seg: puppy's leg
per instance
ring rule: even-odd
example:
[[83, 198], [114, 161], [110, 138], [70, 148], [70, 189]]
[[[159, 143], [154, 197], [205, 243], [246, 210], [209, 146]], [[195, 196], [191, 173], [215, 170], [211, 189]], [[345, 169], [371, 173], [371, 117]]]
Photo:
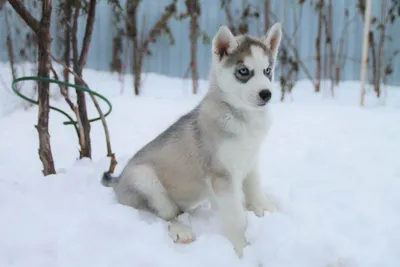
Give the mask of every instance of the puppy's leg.
[[221, 215], [223, 231], [226, 236], [230, 241], [239, 257], [242, 257], [244, 248], [247, 244], [245, 236], [245, 232], [247, 224], [246, 216], [242, 204], [242, 195], [243, 195], [240, 184], [236, 184], [227, 177], [212, 177], [212, 186]]
[[257, 169], [253, 169], [246, 177], [244, 181], [243, 187], [244, 195], [245, 193], [246, 202], [248, 210], [254, 211], [256, 216], [261, 217], [264, 215], [264, 211], [270, 211], [272, 212], [277, 210], [277, 209], [270, 199], [262, 192]]
[[[181, 212], [177, 205], [168, 195], [164, 187], [160, 182], [155, 172], [151, 166], [144, 165], [133, 166], [128, 175], [130, 175], [131, 179], [124, 179], [119, 182], [122, 183], [129, 181], [129, 187], [132, 187], [141, 195], [145, 202], [146, 209], [152, 212], [159, 217], [167, 221], [169, 234], [175, 243], [189, 243], [195, 241], [195, 236], [190, 228], [177, 220], [177, 217]], [[127, 186], [121, 185], [123, 187]]]

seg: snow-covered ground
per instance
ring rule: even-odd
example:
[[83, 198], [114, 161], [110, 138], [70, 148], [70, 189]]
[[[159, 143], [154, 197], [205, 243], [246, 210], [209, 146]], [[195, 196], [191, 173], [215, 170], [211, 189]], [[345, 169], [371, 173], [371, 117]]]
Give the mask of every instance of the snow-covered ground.
[[[51, 112], [50, 128], [52, 148], [58, 175], [43, 177], [37, 153], [38, 139], [34, 125], [37, 119], [37, 107], [27, 107], [5, 87], [11, 82], [8, 66], [2, 63], [0, 70], [2, 80], [0, 96], [0, 266], [26, 267], [147, 266], [200, 266], [336, 267], [399, 267], [400, 256], [400, 88], [387, 88], [388, 94], [384, 105], [374, 100], [370, 92], [367, 96], [367, 108], [359, 108], [359, 83], [345, 81], [336, 91], [335, 99], [330, 99], [328, 85], [321, 95], [315, 95], [307, 81], [299, 82], [293, 93], [293, 102], [279, 103], [277, 94], [271, 106], [275, 123], [262, 149], [261, 170], [263, 187], [278, 205], [279, 211], [259, 219], [248, 212], [249, 226], [246, 234], [250, 245], [245, 250], [243, 260], [237, 259], [229, 242], [222, 235], [215, 217], [195, 216], [189, 219], [198, 237], [194, 243], [187, 245], [175, 245], [170, 239], [164, 222], [148, 214], [117, 204], [111, 189], [100, 186], [100, 175], [108, 168], [103, 131], [100, 123], [92, 124], [93, 160], [77, 160], [79, 147], [73, 127], [61, 124], [66, 119], [55, 112]], [[131, 92], [132, 77], [126, 76], [124, 94], [120, 95], [121, 85], [117, 75], [87, 70], [83, 74], [92, 88], [108, 96], [113, 105], [113, 113], [108, 117], [113, 149], [118, 158], [117, 172], [121, 171], [124, 164], [138, 149], [197, 103], [207, 87], [207, 82], [201, 82], [202, 93], [198, 96], [190, 96], [190, 82], [153, 74], [146, 75], [142, 97], [134, 97]], [[62, 100], [52, 100], [52, 104], [68, 109]], [[28, 93], [32, 83], [25, 82], [23, 92]], [[91, 117], [96, 115], [94, 108], [90, 106]]]

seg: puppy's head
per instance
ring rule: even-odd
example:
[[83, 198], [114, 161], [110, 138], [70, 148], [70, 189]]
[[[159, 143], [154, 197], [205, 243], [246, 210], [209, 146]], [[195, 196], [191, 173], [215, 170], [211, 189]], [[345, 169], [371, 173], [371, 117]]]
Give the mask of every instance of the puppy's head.
[[273, 91], [272, 80], [273, 82], [275, 64], [282, 35], [280, 23], [275, 23], [270, 29], [266, 35], [261, 38], [252, 37], [248, 35], [234, 36], [227, 26], [221, 26], [213, 39], [212, 45], [213, 69], [213, 75], [218, 87], [232, 99], [240, 105], [252, 108], [256, 108], [265, 106], [271, 98]]

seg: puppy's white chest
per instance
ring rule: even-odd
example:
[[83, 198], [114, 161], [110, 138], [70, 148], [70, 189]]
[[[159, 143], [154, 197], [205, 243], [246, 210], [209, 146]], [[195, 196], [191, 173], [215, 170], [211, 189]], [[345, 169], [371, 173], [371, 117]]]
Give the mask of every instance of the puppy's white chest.
[[219, 160], [224, 167], [229, 171], [231, 175], [237, 177], [236, 179], [243, 179], [250, 171], [254, 166], [258, 160], [260, 147], [266, 134], [266, 127], [263, 123], [262, 126], [258, 125], [253, 128], [247, 126], [238, 130], [235, 137], [224, 140], [218, 147], [218, 153], [217, 153]]
[[239, 141], [226, 141], [221, 144], [218, 151], [218, 157], [223, 166], [234, 176], [245, 176], [252, 167], [257, 159], [258, 153], [258, 147], [256, 143], [252, 142], [248, 143], [243, 141], [237, 142]]

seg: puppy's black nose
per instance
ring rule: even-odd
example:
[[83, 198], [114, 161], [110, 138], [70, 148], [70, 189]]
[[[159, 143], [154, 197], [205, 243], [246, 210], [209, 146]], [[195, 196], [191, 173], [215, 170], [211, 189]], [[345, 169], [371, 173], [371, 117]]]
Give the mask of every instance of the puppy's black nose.
[[267, 89], [263, 89], [265, 90], [261, 90], [259, 93], [259, 97], [265, 102], [267, 102], [271, 99], [272, 95], [271, 91]]

